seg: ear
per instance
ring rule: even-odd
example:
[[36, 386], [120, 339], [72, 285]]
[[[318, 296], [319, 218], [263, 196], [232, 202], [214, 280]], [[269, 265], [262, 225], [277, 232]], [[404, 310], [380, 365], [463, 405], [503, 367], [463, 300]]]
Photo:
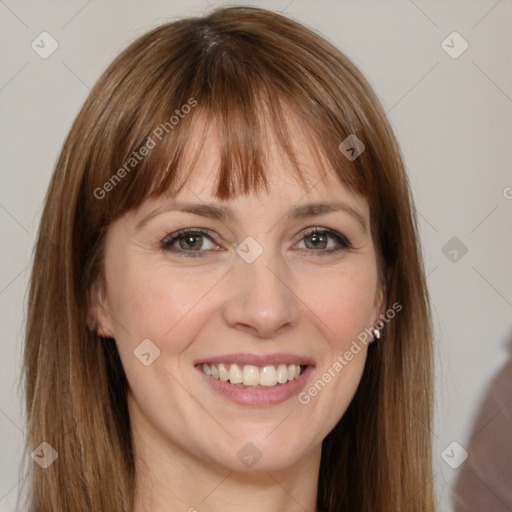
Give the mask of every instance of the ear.
[[90, 294], [89, 305], [87, 315], [87, 322], [89, 329], [95, 332], [98, 336], [108, 338], [114, 338], [114, 335], [112, 327], [112, 319], [108, 307], [105, 287], [101, 279], [97, 279], [91, 288]]

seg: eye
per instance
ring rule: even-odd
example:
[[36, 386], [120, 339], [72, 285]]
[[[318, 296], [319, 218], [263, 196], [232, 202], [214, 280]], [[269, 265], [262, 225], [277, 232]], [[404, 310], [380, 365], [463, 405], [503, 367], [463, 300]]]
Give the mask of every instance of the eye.
[[[206, 253], [213, 250], [219, 250], [220, 246], [213, 241], [211, 234], [207, 231], [202, 229], [197, 228], [195, 229], [185, 229], [169, 235], [161, 242], [161, 248], [166, 251], [182, 256], [189, 257], [201, 257]], [[354, 248], [345, 236], [335, 231], [324, 228], [310, 228], [302, 233], [302, 237], [296, 246], [304, 243], [306, 247], [298, 247], [299, 249], [304, 250], [316, 256], [325, 256]]]
[[315, 253], [320, 256], [332, 254], [353, 248], [353, 246], [345, 236], [337, 232], [323, 228], [310, 228], [301, 235], [303, 236], [298, 245], [304, 242], [305, 246], [304, 250]]
[[215, 244], [207, 231], [201, 229], [187, 230], [183, 230], [169, 235], [162, 241], [161, 245], [164, 250], [193, 257], [202, 256], [199, 253], [218, 248], [219, 246]]

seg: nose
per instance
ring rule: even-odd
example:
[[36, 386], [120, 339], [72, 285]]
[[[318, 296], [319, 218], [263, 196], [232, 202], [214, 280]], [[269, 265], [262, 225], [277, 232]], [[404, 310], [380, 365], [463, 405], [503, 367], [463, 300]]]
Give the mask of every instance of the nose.
[[232, 328], [246, 332], [258, 338], [272, 338], [294, 327], [299, 319], [298, 298], [291, 287], [289, 271], [284, 263], [276, 257], [267, 256], [268, 252], [264, 251], [254, 262], [248, 263], [238, 256], [226, 284], [228, 290], [227, 297], [223, 310], [223, 315], [227, 324]]

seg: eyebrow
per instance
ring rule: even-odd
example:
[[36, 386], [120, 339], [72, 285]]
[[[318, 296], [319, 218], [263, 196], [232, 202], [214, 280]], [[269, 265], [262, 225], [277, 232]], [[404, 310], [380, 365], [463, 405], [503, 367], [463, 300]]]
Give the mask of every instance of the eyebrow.
[[[185, 212], [220, 221], [233, 220], [235, 215], [232, 209], [226, 206], [217, 206], [213, 204], [199, 203], [179, 203], [175, 202], [156, 209], [151, 212], [136, 225], [137, 231], [141, 228], [150, 220], [161, 213], [173, 211]], [[296, 220], [324, 215], [332, 212], [343, 211], [347, 213], [357, 220], [362, 226], [365, 232], [367, 227], [364, 217], [355, 209], [346, 203], [340, 202], [317, 202], [303, 205], [298, 205], [290, 209], [286, 216], [290, 220]]]

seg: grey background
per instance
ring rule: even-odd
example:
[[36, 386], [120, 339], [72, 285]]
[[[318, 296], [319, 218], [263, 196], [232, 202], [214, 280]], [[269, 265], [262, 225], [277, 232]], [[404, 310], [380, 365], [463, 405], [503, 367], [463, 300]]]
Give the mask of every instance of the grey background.
[[[510, 421], [512, 406], [512, 384], [493, 401], [488, 400], [494, 378], [510, 361], [512, 350], [512, 170], [512, 65], [511, 54], [512, 4], [510, 0], [453, 1], [401, 0], [385, 1], [271, 0], [249, 4], [283, 12], [321, 32], [357, 64], [381, 98], [402, 148], [418, 208], [430, 290], [434, 309], [436, 356], [436, 412], [433, 432], [435, 481], [439, 511], [452, 511], [453, 487], [459, 471], [465, 467], [482, 481], [482, 475], [471, 465], [470, 440], [496, 443], [496, 426]], [[1, 241], [0, 288], [1, 357], [0, 366], [0, 512], [13, 511], [19, 478], [17, 466], [23, 456], [24, 414], [17, 388], [25, 317], [25, 297], [33, 245], [45, 192], [58, 154], [76, 113], [103, 69], [126, 44], [158, 24], [186, 15], [204, 13], [221, 2], [197, 0], [186, 3], [175, 1], [26, 1], [0, 0], [0, 113], [1, 117], [0, 232]], [[511, 510], [494, 474], [483, 483], [481, 490], [493, 504], [487, 510]], [[60, 46], [51, 56], [43, 60], [30, 46], [43, 30], [49, 32]], [[451, 32], [458, 31], [470, 47], [456, 59], [449, 56], [441, 45]], [[454, 440], [469, 451], [469, 457], [457, 470], [449, 466], [460, 458], [460, 447], [441, 454]], [[443, 247], [454, 236], [468, 249], [453, 262], [453, 246]], [[510, 432], [502, 431], [499, 441], [512, 459]], [[455, 51], [462, 47], [456, 40], [452, 45]]]

